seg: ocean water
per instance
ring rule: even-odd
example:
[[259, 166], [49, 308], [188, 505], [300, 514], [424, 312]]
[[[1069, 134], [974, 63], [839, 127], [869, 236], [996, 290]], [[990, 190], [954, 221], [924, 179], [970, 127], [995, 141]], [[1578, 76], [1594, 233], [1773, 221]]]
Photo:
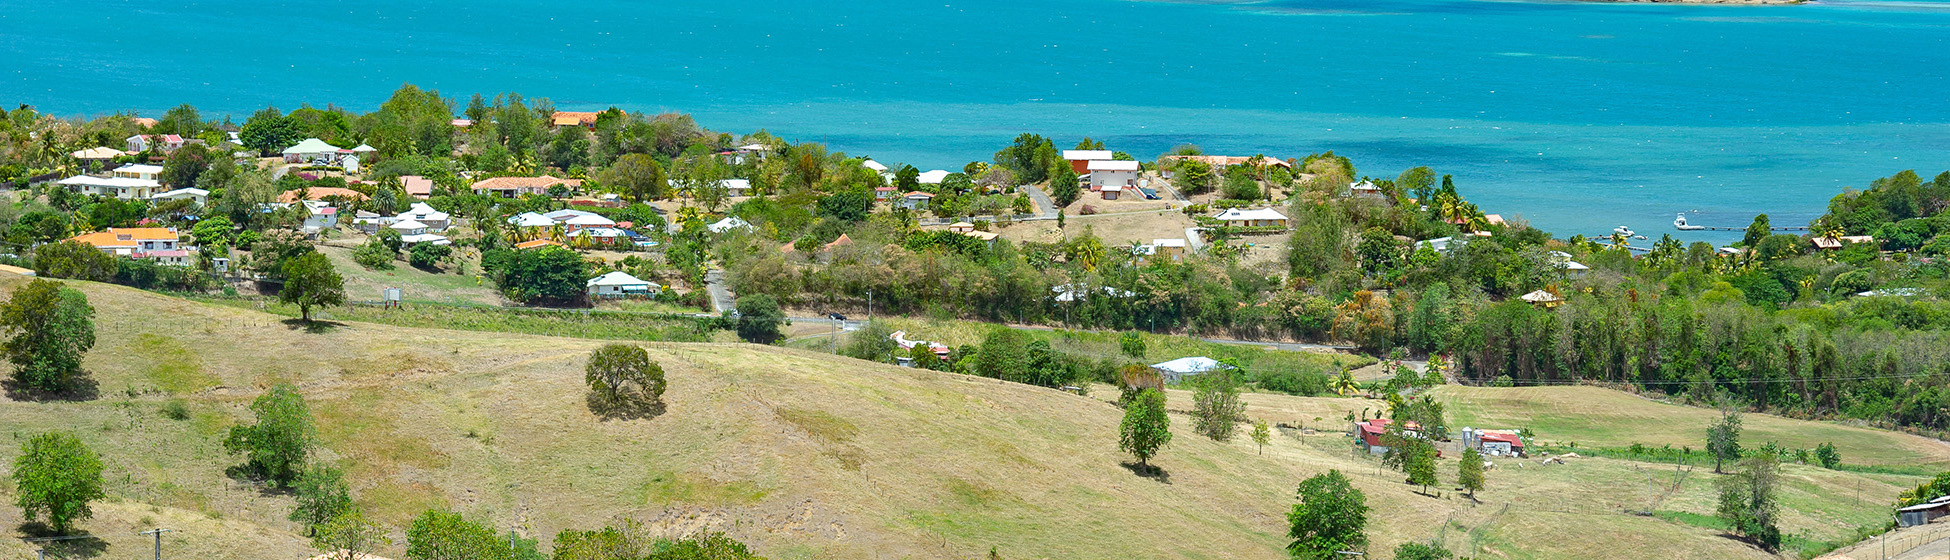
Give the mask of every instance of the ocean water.
[[[132, 110], [151, 117], [180, 102], [239, 119], [266, 105], [335, 104], [368, 111], [406, 81], [456, 96], [507, 91], [551, 99], [562, 109], [683, 110], [713, 129], [742, 132], [763, 128], [792, 139], [824, 141], [837, 150], [937, 169], [985, 159], [1019, 132], [1036, 131], [1070, 144], [1086, 134], [1145, 159], [1188, 141], [1215, 153], [1292, 157], [1330, 149], [1354, 159], [1362, 174], [1390, 177], [1416, 164], [1454, 175], [1460, 189], [1487, 211], [1522, 218], [1561, 235], [1602, 233], [1621, 223], [1656, 237], [1683, 210], [1698, 224], [1741, 226], [1763, 211], [1777, 224], [1806, 222], [1839, 190], [1908, 168], [1930, 175], [1950, 168], [1950, 0], [1838, 0], [1791, 6], [1705, 6], [1455, 0], [1071, 1], [865, 2], [750, 0], [739, 2], [290, 2], [61, 2], [0, 0], [0, 104], [28, 103], [62, 115]], [[1690, 233], [1681, 238], [1725, 241], [1731, 234]]]

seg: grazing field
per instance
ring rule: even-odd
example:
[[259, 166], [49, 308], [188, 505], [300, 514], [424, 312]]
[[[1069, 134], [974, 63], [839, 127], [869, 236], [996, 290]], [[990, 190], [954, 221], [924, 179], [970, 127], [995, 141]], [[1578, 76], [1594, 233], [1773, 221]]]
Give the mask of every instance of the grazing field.
[[[1089, 397], [986, 379], [873, 364], [808, 351], [725, 343], [644, 343], [669, 374], [668, 411], [651, 419], [602, 421], [583, 404], [582, 360], [601, 340], [393, 326], [349, 320], [312, 330], [258, 310], [187, 301], [114, 286], [76, 282], [98, 309], [99, 342], [85, 364], [99, 384], [99, 397], [81, 402], [0, 401], [0, 422], [16, 440], [52, 428], [73, 431], [104, 456], [111, 499], [79, 527], [102, 537], [70, 552], [107, 558], [147, 555], [144, 527], [166, 527], [166, 557], [299, 559], [312, 554], [287, 514], [292, 498], [223, 475], [242, 459], [223, 453], [220, 442], [228, 427], [248, 419], [247, 404], [275, 382], [296, 383], [311, 403], [324, 447], [319, 456], [347, 467], [360, 504], [394, 530], [395, 544], [381, 555], [399, 557], [406, 521], [427, 507], [447, 507], [489, 524], [546, 540], [562, 529], [595, 527], [629, 515], [668, 535], [724, 530], [773, 558], [974, 558], [994, 548], [1005, 558], [1282, 558], [1294, 486], [1305, 477], [1340, 468], [1368, 495], [1374, 556], [1383, 557], [1402, 541], [1440, 538], [1454, 551], [1487, 558], [1593, 558], [1625, 552], [1644, 558], [1767, 558], [1762, 553], [1687, 518], [1712, 512], [1713, 474], [1696, 469], [1663, 498], [1650, 488], [1673, 477], [1673, 466], [1597, 457], [1544, 466], [1533, 460], [1498, 460], [1478, 504], [1443, 486], [1425, 495], [1350, 446], [1338, 415], [1381, 406], [1375, 401], [1248, 394], [1248, 415], [1305, 428], [1280, 430], [1263, 452], [1243, 435], [1224, 444], [1198, 437], [1184, 414], [1172, 414], [1175, 439], [1155, 460], [1165, 477], [1137, 477], [1116, 447], [1115, 391], [1098, 390]], [[1784, 532], [1810, 542], [1851, 537], [1855, 526], [1886, 520], [1888, 502], [1917, 476], [1856, 474], [1791, 464], [1786, 468]], [[1531, 418], [1573, 398], [1504, 390], [1440, 388], [1466, 421]], [[1822, 428], [1830, 424], [1750, 418], [1753, 433]], [[0, 558], [33, 557], [32, 547], [0, 538]], [[19, 509], [0, 506], [0, 532], [17, 533]], [[187, 405], [188, 419], [172, 420], [159, 412], [173, 400]], [[1190, 393], [1172, 390], [1169, 408], [1190, 410]], [[1852, 434], [1898, 442], [1907, 437], [1847, 427]], [[1438, 471], [1445, 485], [1454, 481], [1455, 462], [1445, 458]], [[10, 465], [18, 443], [0, 444], [0, 465]], [[1085, 336], [1063, 343], [1087, 350], [1105, 343]], [[1842, 447], [1851, 460], [1874, 456], [1866, 448]], [[0, 504], [13, 502], [12, 486], [0, 483]], [[1619, 404], [1594, 399], [1594, 414]], [[1530, 426], [1552, 440], [1547, 422]]]
[[[1490, 428], [1531, 428], [1539, 440], [1555, 445], [1575, 444], [1580, 447], [1622, 448], [1637, 443], [1652, 447], [1662, 446], [1703, 448], [1706, 427], [1719, 419], [1719, 411], [1664, 403], [1620, 391], [1596, 387], [1544, 387], [1492, 388], [1444, 386], [1432, 393], [1446, 403], [1451, 425]], [[1833, 422], [1811, 422], [1761, 414], [1744, 414], [1741, 443], [1751, 448], [1770, 441], [1791, 449], [1811, 449], [1824, 442], [1835, 444], [1845, 463], [1876, 466], [1929, 466], [1936, 470], [1950, 470], [1950, 444], [1917, 436]]]

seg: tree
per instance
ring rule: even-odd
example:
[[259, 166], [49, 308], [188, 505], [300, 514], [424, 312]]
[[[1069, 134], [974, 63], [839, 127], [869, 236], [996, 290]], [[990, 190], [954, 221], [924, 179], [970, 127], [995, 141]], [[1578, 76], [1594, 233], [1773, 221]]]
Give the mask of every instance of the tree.
[[1778, 548], [1782, 537], [1775, 521], [1779, 505], [1774, 495], [1779, 483], [1779, 458], [1771, 454], [1760, 454], [1741, 461], [1742, 472], [1719, 480], [1718, 517], [1727, 522], [1734, 531], [1770, 552]]
[[1466, 446], [1459, 460], [1458, 475], [1458, 484], [1467, 490], [1469, 498], [1473, 501], [1475, 492], [1484, 488], [1485, 484], [1483, 466], [1483, 461], [1479, 452], [1473, 447]]
[[770, 344], [781, 336], [780, 328], [785, 320], [785, 314], [780, 308], [776, 299], [767, 294], [759, 294], [740, 299], [736, 306], [739, 316], [736, 329], [739, 336], [746, 341], [764, 344]]
[[1137, 457], [1141, 468], [1149, 469], [1148, 459], [1154, 456], [1161, 447], [1169, 443], [1172, 437], [1169, 427], [1170, 422], [1165, 411], [1165, 397], [1159, 390], [1146, 388], [1140, 391], [1127, 405], [1120, 431], [1120, 449]]
[[1134, 332], [1124, 332], [1119, 338], [1120, 349], [1123, 354], [1137, 360], [1142, 360], [1146, 357], [1147, 350], [1146, 341], [1140, 333]]
[[246, 472], [266, 479], [274, 486], [289, 485], [296, 479], [308, 456], [316, 437], [315, 426], [304, 397], [291, 384], [278, 384], [253, 402], [250, 408], [258, 421], [252, 426], [233, 426], [224, 442], [225, 449], [233, 453], [243, 452], [247, 455]]
[[27, 520], [33, 521], [45, 514], [48, 523], [57, 534], [66, 534], [74, 521], [92, 517], [89, 501], [104, 499], [105, 495], [102, 489], [102, 464], [96, 454], [72, 433], [50, 432], [36, 435], [28, 439], [15, 461], [12, 475], [17, 495], [17, 502]]
[[1398, 455], [1400, 468], [1408, 476], [1406, 483], [1421, 486], [1425, 493], [1428, 486], [1437, 484], [1436, 473], [1436, 450], [1430, 442], [1419, 437], [1400, 438], [1400, 443], [1390, 447], [1389, 453]]
[[592, 394], [591, 403], [605, 412], [617, 410], [646, 410], [661, 404], [661, 397], [666, 387], [664, 371], [659, 364], [650, 360], [647, 351], [641, 347], [627, 344], [608, 344], [592, 352], [585, 369], [585, 379]]
[[1752, 249], [1757, 247], [1761, 242], [1771, 234], [1771, 226], [1768, 215], [1759, 213], [1754, 219], [1752, 223], [1746, 228], [1742, 243], [1742, 246]]
[[279, 296], [281, 302], [300, 306], [302, 321], [311, 322], [310, 312], [313, 307], [319, 307], [344, 304], [345, 300], [342, 277], [336, 273], [327, 257], [321, 253], [313, 252], [286, 261], [281, 267], [285, 280]]
[[1263, 447], [1270, 442], [1270, 432], [1268, 424], [1263, 420], [1254, 420], [1251, 437], [1257, 446], [1260, 454], [1263, 454]]
[[482, 268], [488, 271], [503, 293], [511, 299], [527, 303], [550, 302], [561, 304], [580, 302], [586, 295], [586, 282], [589, 277], [588, 266], [576, 252], [561, 247], [550, 246], [539, 249], [518, 251], [506, 249], [497, 249], [484, 252], [482, 259]]
[[73, 389], [82, 373], [81, 357], [95, 345], [95, 332], [92, 320], [94, 310], [83, 293], [65, 287], [58, 281], [36, 279], [15, 291], [7, 301], [0, 304], [0, 329], [8, 338], [0, 347], [14, 367], [13, 382], [30, 389], [53, 392]]
[[360, 511], [348, 509], [315, 527], [312, 538], [312, 547], [325, 553], [326, 560], [364, 560], [372, 552], [391, 543], [383, 527], [366, 519]]
[[412, 560], [513, 560], [513, 550], [510, 543], [486, 527], [466, 520], [460, 514], [450, 511], [430, 510], [415, 519], [407, 532], [407, 557]]
[[1427, 166], [1409, 169], [1405, 171], [1396, 178], [1395, 183], [1403, 192], [1411, 193], [1414, 198], [1425, 203], [1429, 201], [1432, 194], [1436, 179], [1434, 172]]
[[369, 238], [354, 251], [352, 256], [355, 263], [372, 270], [393, 270], [397, 253], [389, 247], [380, 236], [375, 235]]
[[823, 197], [817, 202], [818, 214], [845, 222], [858, 222], [866, 219], [870, 214], [874, 196], [863, 188], [851, 188]]
[[620, 190], [623, 195], [638, 203], [667, 197], [668, 189], [665, 170], [651, 156], [644, 154], [628, 154], [619, 158], [597, 176], [601, 183]]
[[1364, 493], [1352, 487], [1347, 477], [1335, 469], [1307, 479], [1298, 486], [1297, 496], [1300, 500], [1287, 515], [1290, 526], [1289, 536], [1295, 540], [1288, 546], [1289, 553], [1295, 558], [1311, 560], [1337, 559], [1342, 551], [1360, 551], [1368, 545], [1365, 530], [1367, 508]]
[[320, 526], [335, 520], [345, 514], [353, 512], [355, 506], [342, 470], [328, 465], [317, 464], [306, 469], [297, 479], [295, 486], [296, 505], [288, 518], [292, 521], [305, 524], [313, 536], [317, 536]]
[[276, 107], [269, 107], [252, 115], [242, 126], [239, 132], [239, 138], [246, 147], [257, 152], [262, 156], [274, 154], [303, 140], [303, 135], [296, 123], [287, 118]]
[[1082, 194], [1079, 177], [1068, 165], [1059, 164], [1059, 168], [1053, 170], [1050, 179], [1050, 190], [1049, 195], [1056, 206], [1060, 208], [1064, 208], [1075, 202]]
[[1395, 549], [1394, 556], [1395, 560], [1446, 560], [1454, 557], [1452, 552], [1438, 544], [1432, 543], [1404, 542]]
[[1738, 461], [1741, 456], [1741, 448], [1739, 442], [1739, 435], [1741, 428], [1741, 419], [1739, 414], [1731, 409], [1723, 410], [1722, 420], [1708, 428], [1706, 449], [1715, 459], [1715, 473], [1722, 473], [1723, 462]]
[[1180, 160], [1174, 172], [1173, 185], [1187, 195], [1203, 194], [1212, 190], [1215, 179], [1215, 174], [1210, 164], [1200, 160]]
[[161, 183], [177, 188], [185, 188], [197, 186], [197, 180], [210, 166], [212, 160], [216, 157], [202, 144], [187, 144], [170, 155], [158, 177]]
[[858, 359], [877, 362], [886, 362], [891, 360], [899, 345], [890, 336], [892, 331], [884, 323], [877, 321], [869, 321], [865, 325], [848, 335], [847, 342], [838, 348], [838, 354]]
[[1241, 398], [1241, 389], [1231, 370], [1207, 372], [1195, 378], [1194, 411], [1194, 429], [1198, 433], [1220, 442], [1228, 441], [1235, 432], [1235, 425], [1244, 419], [1244, 404]]
[[1814, 451], [1814, 456], [1818, 464], [1824, 468], [1833, 470], [1839, 468], [1841, 464], [1841, 458], [1839, 452], [1832, 443], [1824, 442], [1816, 447]]
[[61, 278], [105, 282], [111, 280], [116, 269], [114, 257], [89, 244], [71, 240], [41, 245], [34, 250], [34, 266], [37, 276], [45, 278]]

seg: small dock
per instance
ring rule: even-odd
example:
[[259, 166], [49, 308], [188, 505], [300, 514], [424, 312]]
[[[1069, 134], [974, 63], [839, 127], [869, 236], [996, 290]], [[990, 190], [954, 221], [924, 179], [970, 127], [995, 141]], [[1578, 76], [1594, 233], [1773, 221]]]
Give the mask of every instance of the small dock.
[[[1745, 231], [1747, 227], [1728, 227], [1693, 225], [1688, 223], [1684, 214], [1679, 213], [1673, 223], [1674, 227], [1681, 231]], [[1809, 226], [1783, 226], [1781, 227], [1769, 227], [1769, 231], [1809, 231]]]

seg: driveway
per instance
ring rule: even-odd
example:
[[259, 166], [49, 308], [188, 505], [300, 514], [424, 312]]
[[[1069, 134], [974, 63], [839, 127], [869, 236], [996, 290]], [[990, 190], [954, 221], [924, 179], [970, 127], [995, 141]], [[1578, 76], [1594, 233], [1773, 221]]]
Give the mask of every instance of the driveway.
[[735, 301], [723, 283], [723, 270], [714, 269], [707, 271], [704, 278], [707, 291], [710, 297], [714, 311], [719, 314], [735, 309]]

